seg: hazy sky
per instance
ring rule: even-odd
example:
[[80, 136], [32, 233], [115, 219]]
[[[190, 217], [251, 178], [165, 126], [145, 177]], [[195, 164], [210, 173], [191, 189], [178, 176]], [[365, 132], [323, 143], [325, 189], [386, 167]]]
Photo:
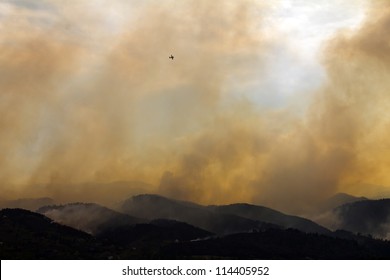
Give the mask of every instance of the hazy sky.
[[[226, 203], [240, 201], [260, 203], [297, 213], [307, 210], [320, 199], [341, 191], [359, 195], [378, 196], [389, 193], [390, 179], [387, 168], [390, 164], [389, 103], [390, 52], [388, 38], [390, 17], [388, 1], [352, 0], [209, 1], [203, 0], [164, 1], [106, 0], [93, 1], [17, 0], [0, 0], [0, 185], [4, 198], [48, 196], [73, 200], [92, 200], [106, 202], [125, 195], [123, 188], [106, 191], [95, 190], [90, 186], [119, 181], [138, 181], [150, 184], [146, 191], [155, 192], [181, 199], [188, 199], [204, 203]], [[171, 53], [176, 57], [173, 61], [167, 58]]]

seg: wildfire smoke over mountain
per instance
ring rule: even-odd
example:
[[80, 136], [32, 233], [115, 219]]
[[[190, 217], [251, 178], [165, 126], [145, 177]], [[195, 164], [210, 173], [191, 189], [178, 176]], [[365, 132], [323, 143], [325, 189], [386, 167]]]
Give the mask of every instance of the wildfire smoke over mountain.
[[[390, 25], [390, 4], [386, 1], [342, 1], [331, 10], [322, 0], [320, 11], [339, 12], [322, 25], [322, 18], [306, 33], [299, 28], [308, 26], [292, 16], [306, 7], [304, 15], [315, 9], [309, 1], [277, 1], [273, 5], [255, 1], [104, 1], [83, 1], [64, 3], [48, 0], [37, 1], [20, 0], [0, 2], [0, 186], [4, 197], [52, 196], [57, 198], [107, 202], [127, 193], [120, 187], [104, 191], [94, 186], [117, 181], [137, 181], [149, 183], [146, 190], [208, 204], [242, 201], [260, 203], [295, 213], [309, 210], [317, 201], [338, 191], [346, 191], [359, 195], [378, 195], [378, 190], [367, 185], [390, 186], [389, 167], [390, 46], [388, 36]], [[338, 21], [362, 10], [366, 17], [354, 24]], [[285, 28], [290, 23], [302, 24], [294, 29]], [[314, 36], [323, 32], [321, 40]], [[174, 60], [167, 58], [172, 52]]]

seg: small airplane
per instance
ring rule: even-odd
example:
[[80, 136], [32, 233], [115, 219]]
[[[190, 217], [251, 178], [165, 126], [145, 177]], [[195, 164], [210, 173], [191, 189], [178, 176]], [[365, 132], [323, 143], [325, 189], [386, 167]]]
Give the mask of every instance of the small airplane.
[[174, 58], [174, 56], [172, 55], [168, 58], [173, 60]]

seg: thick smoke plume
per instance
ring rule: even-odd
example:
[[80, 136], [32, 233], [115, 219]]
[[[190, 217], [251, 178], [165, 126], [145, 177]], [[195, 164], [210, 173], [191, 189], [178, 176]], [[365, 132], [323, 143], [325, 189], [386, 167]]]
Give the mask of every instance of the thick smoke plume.
[[[390, 18], [388, 3], [384, 2], [375, 5], [361, 29], [353, 33], [346, 31], [336, 35], [324, 49], [323, 60], [329, 78], [316, 92], [297, 96], [311, 99], [303, 113], [296, 101], [282, 108], [266, 108], [246, 97], [245, 93], [261, 80], [267, 69], [264, 62], [269, 52], [283, 39], [265, 27], [263, 16], [271, 8], [260, 1], [188, 1], [118, 1], [111, 10], [103, 6], [109, 2], [101, 1], [102, 7], [83, 1], [59, 4], [55, 1], [43, 1], [38, 14], [25, 6], [3, 3], [0, 30], [0, 172], [1, 190], [4, 197], [49, 196], [59, 200], [94, 201], [108, 203], [139, 191], [156, 192], [177, 198], [210, 204], [244, 201], [264, 204], [290, 212], [301, 213], [310, 209], [320, 200], [340, 190], [358, 194], [375, 195], [370, 190], [360, 187], [366, 183], [385, 185], [390, 183], [385, 166], [389, 166], [389, 125], [390, 53], [388, 37]], [[257, 95], [269, 95], [267, 87], [259, 87]], [[173, 61], [167, 59], [171, 53], [176, 57]]]

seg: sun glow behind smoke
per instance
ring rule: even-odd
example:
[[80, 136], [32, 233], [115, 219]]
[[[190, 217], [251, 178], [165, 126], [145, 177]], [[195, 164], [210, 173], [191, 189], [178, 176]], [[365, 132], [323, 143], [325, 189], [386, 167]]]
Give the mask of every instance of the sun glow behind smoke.
[[[86, 1], [18, 1], [0, 2], [0, 108], [2, 112], [0, 123], [0, 177], [3, 192], [8, 197], [48, 195], [66, 199], [109, 201], [128, 194], [119, 188], [103, 194], [86, 185], [117, 181], [144, 181], [154, 186], [146, 190], [205, 203], [223, 203], [241, 201], [262, 203], [291, 211], [303, 211], [318, 199], [358, 183], [389, 184], [388, 177], [381, 175], [387, 160], [375, 150], [367, 147], [377, 139], [386, 142], [383, 123], [374, 126], [376, 135], [361, 136], [367, 121], [358, 117], [365, 104], [359, 93], [347, 95], [368, 84], [362, 80], [354, 86], [347, 74], [360, 75], [349, 61], [343, 65], [344, 54], [339, 48], [358, 54], [353, 58], [358, 68], [363, 63], [354, 38], [361, 36], [362, 43], [369, 39], [370, 31], [359, 28], [370, 9], [367, 1], [358, 0], [306, 1], [302, 0], [276, 1], [271, 4], [261, 1]], [[362, 174], [369, 164], [370, 152], [377, 155], [381, 166], [372, 175]], [[379, 117], [377, 111], [367, 110], [363, 114], [374, 121]], [[375, 96], [374, 104], [385, 104], [387, 99], [380, 94]], [[369, 190], [352, 186], [350, 192], [370, 194]], [[378, 66], [370, 58], [375, 51], [366, 51], [374, 70]], [[389, 69], [381, 67], [381, 73], [386, 76]], [[176, 58], [173, 62], [167, 58], [172, 52]], [[378, 84], [378, 88], [385, 90], [388, 84]], [[377, 92], [376, 88], [368, 85], [368, 91]]]

